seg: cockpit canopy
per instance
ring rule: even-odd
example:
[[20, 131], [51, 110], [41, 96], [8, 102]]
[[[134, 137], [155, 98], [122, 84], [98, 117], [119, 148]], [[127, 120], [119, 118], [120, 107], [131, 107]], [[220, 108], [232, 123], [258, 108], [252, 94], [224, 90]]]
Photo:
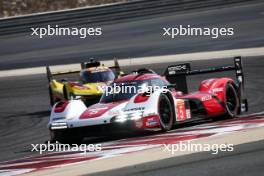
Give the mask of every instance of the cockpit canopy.
[[81, 81], [84, 83], [88, 83], [105, 82], [114, 81], [115, 77], [115, 75], [111, 69], [101, 69], [97, 68], [95, 69], [86, 69], [81, 71], [80, 73]]

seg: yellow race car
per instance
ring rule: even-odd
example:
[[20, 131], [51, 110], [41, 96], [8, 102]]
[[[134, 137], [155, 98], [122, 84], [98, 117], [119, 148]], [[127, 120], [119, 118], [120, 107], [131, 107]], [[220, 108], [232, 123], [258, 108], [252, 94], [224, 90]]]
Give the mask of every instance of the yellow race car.
[[[121, 76], [122, 73], [117, 60], [114, 61], [114, 66], [108, 67], [103, 65], [97, 61], [92, 60], [89, 62], [81, 63], [81, 70], [70, 71], [64, 72], [55, 72], [57, 73], [52, 72], [49, 66], [46, 67], [48, 82], [49, 80], [49, 94], [51, 107], [57, 102], [64, 100], [75, 99], [82, 99], [87, 106], [89, 106], [98, 102], [100, 98], [104, 91], [105, 86], [110, 83], [116, 78]], [[75, 81], [63, 78], [63, 79], [58, 80], [53, 77], [58, 76], [64, 75], [63, 76], [69, 75], [71, 79], [71, 77], [79, 73], [79, 81]]]

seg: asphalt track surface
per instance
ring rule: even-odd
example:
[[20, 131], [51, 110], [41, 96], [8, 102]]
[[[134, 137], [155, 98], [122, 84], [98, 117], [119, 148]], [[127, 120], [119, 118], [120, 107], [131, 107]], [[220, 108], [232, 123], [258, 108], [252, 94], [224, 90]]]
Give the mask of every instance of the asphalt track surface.
[[109, 171], [105, 172], [100, 172], [93, 174], [88, 174], [91, 176], [119, 176], [123, 175], [130, 176], [158, 176], [162, 175], [171, 176], [189, 176], [193, 175], [198, 176], [224, 176], [222, 175], [231, 176], [235, 175], [244, 176], [257, 176], [261, 175], [264, 171], [264, 166], [263, 162], [264, 158], [264, 148], [263, 150], [264, 140], [235, 146], [235, 150], [233, 152], [221, 153], [217, 155], [213, 155], [208, 152], [196, 153], [178, 157], [172, 157], [172, 158], [148, 163]]
[[[231, 49], [244, 48], [263, 46], [264, 42], [264, 10], [264, 2], [258, 3], [251, 3], [250, 1], [245, 4], [240, 6], [236, 5], [228, 8], [223, 8], [212, 10], [201, 10], [200, 8], [198, 12], [194, 10], [187, 13], [180, 13], [174, 12], [167, 14], [158, 15], [141, 19], [134, 19], [128, 22], [124, 22], [115, 24], [102, 25], [103, 35], [99, 37], [93, 37], [84, 39], [80, 39], [76, 36], [66, 37], [48, 37], [41, 39], [31, 36], [30, 33], [2, 36], [0, 38], [0, 70], [7, 69], [21, 68], [37, 66], [43, 66], [49, 64], [57, 64], [74, 63], [86, 60], [91, 57], [106, 60], [114, 57], [121, 58], [128, 58], [172, 54]], [[235, 32], [234, 36], [222, 37], [215, 39], [209, 37], [188, 37], [184, 36], [173, 39], [166, 38], [162, 36], [163, 32], [162, 27], [174, 27], [181, 24], [185, 26], [190, 25], [193, 27], [233, 27]]]

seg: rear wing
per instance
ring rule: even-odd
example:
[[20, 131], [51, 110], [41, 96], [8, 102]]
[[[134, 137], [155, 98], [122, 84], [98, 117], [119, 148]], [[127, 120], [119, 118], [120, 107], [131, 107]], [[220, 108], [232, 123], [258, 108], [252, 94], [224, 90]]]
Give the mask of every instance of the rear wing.
[[[80, 68], [78, 69], [63, 71], [52, 72], [50, 66], [46, 66], [46, 72], [48, 81], [50, 82], [53, 78], [55, 76], [63, 75], [72, 74], [80, 73], [81, 70], [88, 68], [95, 67], [104, 66], [104, 65], [100, 63], [102, 62], [96, 61], [93, 59], [92, 59], [88, 62], [83, 62], [80, 64]], [[114, 65], [112, 66], [107, 67], [110, 68], [117, 76], [120, 75], [121, 71], [121, 69], [120, 67], [117, 59], [114, 59]]]
[[164, 74], [166, 78], [170, 83], [175, 84], [176, 84], [178, 90], [182, 91], [184, 93], [188, 93], [188, 89], [186, 77], [192, 75], [196, 75], [210, 73], [228, 71], [235, 71], [238, 84], [238, 86], [240, 94], [241, 110], [242, 112], [246, 112], [248, 109], [248, 105], [247, 100], [245, 96], [244, 89], [244, 76], [242, 59], [239, 55], [238, 57], [234, 57], [234, 63], [233, 65], [225, 66], [214, 67], [203, 69], [195, 70], [191, 70], [191, 68], [190, 63], [186, 63], [173, 65], [168, 66]]

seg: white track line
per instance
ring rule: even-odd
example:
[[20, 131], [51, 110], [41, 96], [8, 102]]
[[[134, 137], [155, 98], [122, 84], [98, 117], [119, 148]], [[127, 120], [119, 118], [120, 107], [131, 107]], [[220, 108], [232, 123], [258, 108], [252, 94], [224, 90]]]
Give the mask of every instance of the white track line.
[[[213, 59], [228, 58], [236, 56], [248, 57], [253, 56], [264, 56], [264, 47], [258, 47], [256, 48], [235, 49], [231, 50], [214, 51], [204, 52], [200, 52], [185, 54], [168, 55], [160, 56], [147, 57], [128, 59], [123, 59], [119, 60], [119, 65], [123, 66], [146, 65], [173, 62], [181, 62], [199, 60], [206, 60]], [[29, 68], [9, 70], [0, 71], [0, 77], [20, 76], [40, 74], [45, 74], [46, 72], [45, 67], [36, 67], [32, 68]], [[75, 70], [80, 69], [80, 64], [69, 64], [67, 65], [62, 65], [52, 66], [52, 70], [57, 72], [60, 71]], [[100, 61], [106, 65], [113, 65], [113, 60], [108, 60], [104, 61]]]

